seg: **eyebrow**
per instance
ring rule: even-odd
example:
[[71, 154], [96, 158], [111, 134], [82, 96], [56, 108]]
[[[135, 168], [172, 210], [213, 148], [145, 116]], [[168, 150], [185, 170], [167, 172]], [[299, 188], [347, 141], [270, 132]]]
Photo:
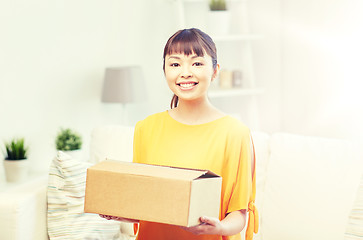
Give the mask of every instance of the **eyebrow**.
[[180, 59], [180, 57], [175, 56], [171, 56], [167, 59], [175, 58], [176, 59]]
[[[180, 59], [180, 57], [171, 55], [168, 59], [175, 58], [176, 59]], [[203, 56], [194, 55], [193, 54], [192, 59], [199, 58], [199, 57], [203, 58]]]

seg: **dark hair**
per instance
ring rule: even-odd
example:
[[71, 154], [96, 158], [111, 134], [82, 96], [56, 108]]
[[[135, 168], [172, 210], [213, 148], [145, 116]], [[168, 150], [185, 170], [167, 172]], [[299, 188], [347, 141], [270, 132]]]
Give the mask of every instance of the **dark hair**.
[[[164, 48], [163, 59], [163, 69], [165, 73], [165, 59], [166, 55], [169, 55], [173, 53], [182, 53], [188, 56], [194, 52], [197, 56], [204, 56], [204, 52], [211, 56], [212, 60], [213, 68], [214, 70], [217, 66], [217, 53], [215, 44], [210, 36], [198, 29], [194, 28], [184, 29], [178, 31], [169, 38]], [[174, 93], [174, 95], [171, 101], [171, 108], [177, 107], [179, 98]]]

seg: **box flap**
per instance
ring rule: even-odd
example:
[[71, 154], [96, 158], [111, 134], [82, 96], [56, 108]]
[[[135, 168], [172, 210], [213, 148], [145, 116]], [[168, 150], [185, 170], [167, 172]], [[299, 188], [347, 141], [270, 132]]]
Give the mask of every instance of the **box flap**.
[[112, 160], [107, 159], [91, 167], [93, 169], [100, 170], [137, 175], [148, 176], [153, 177], [166, 178], [180, 180], [193, 180], [199, 178], [217, 177], [219, 176], [210, 171], [206, 170], [198, 170], [194, 169], [180, 168], [164, 166], [151, 165], [147, 164], [134, 163]]

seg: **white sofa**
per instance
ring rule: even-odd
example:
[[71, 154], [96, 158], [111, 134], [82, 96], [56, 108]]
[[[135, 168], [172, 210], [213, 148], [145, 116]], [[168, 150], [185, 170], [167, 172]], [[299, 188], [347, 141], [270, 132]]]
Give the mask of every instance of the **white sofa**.
[[[256, 202], [260, 215], [260, 230], [255, 239], [272, 240], [344, 240], [349, 216], [351, 212], [362, 173], [362, 156], [358, 147], [348, 141], [295, 135], [284, 133], [278, 133], [270, 135], [262, 132], [253, 132], [257, 163], [256, 167], [257, 175], [257, 197]], [[46, 196], [47, 178], [46, 176], [13, 191], [0, 193], [0, 240], [39, 240], [48, 239], [46, 219], [47, 213]], [[118, 126], [102, 126], [94, 129], [91, 136], [90, 157], [89, 162], [95, 163], [106, 158], [132, 161], [132, 151], [133, 128]], [[132, 226], [127, 224], [122, 226], [122, 231], [132, 235]]]

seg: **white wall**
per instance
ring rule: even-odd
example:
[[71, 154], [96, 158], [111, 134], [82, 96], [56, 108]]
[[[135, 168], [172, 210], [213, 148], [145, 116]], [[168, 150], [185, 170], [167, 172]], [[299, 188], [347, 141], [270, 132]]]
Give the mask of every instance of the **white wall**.
[[297, 0], [284, 0], [282, 6], [282, 75], [283, 107], [282, 123], [284, 131], [308, 135], [316, 135], [328, 137], [345, 137], [357, 139], [363, 137], [363, 97], [361, 93], [363, 76], [362, 69], [363, 41], [363, 2], [359, 0], [334, 0], [330, 1], [316, 0], [305, 1]]

